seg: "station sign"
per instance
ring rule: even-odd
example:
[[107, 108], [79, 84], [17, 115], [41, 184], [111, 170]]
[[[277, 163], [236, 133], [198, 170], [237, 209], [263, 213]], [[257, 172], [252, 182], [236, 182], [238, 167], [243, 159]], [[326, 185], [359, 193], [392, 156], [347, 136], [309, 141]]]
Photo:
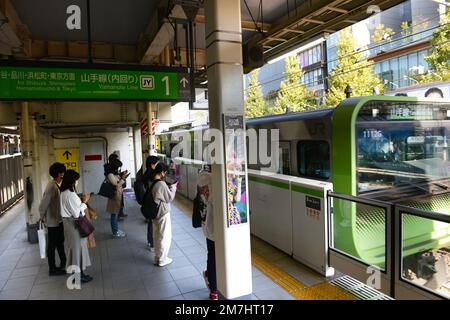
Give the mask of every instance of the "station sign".
[[129, 69], [125, 66], [101, 65], [96, 64], [94, 68], [88, 68], [84, 66], [80, 68], [71, 67], [9, 66], [0, 66], [0, 100], [84, 100], [91, 101], [120, 100], [165, 101], [190, 101], [190, 79], [186, 68], [146, 68], [141, 66]]
[[56, 154], [57, 162], [59, 162], [65, 165], [67, 170], [73, 170], [77, 172], [79, 172], [79, 160], [78, 149], [74, 148], [65, 148], [61, 149], [56, 149]]

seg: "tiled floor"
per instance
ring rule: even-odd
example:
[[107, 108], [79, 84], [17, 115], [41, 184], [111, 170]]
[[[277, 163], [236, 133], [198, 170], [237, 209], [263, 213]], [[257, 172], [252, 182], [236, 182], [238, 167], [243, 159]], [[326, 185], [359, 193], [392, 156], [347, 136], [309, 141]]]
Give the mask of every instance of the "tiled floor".
[[[91, 200], [98, 213], [98, 218], [95, 222], [97, 247], [90, 251], [92, 266], [85, 272], [95, 278], [92, 282], [82, 285], [82, 290], [69, 290], [66, 285], [67, 276], [49, 277], [47, 261], [40, 259], [38, 244], [28, 244], [22, 202], [0, 218], [0, 299], [174, 299], [208, 299], [209, 293], [201, 275], [206, 265], [206, 242], [201, 229], [192, 229], [190, 218], [178, 208], [189, 208], [189, 202], [180, 200], [172, 208], [172, 223], [173, 239], [169, 255], [175, 260], [172, 264], [161, 268], [153, 265], [153, 254], [146, 249], [146, 225], [136, 202], [130, 198], [126, 200], [126, 212], [130, 215], [119, 224], [121, 229], [127, 233], [127, 237], [122, 239], [113, 239], [110, 234], [109, 215], [103, 211], [107, 204], [103, 198], [95, 197]], [[252, 299], [295, 299], [269, 278], [253, 266], [253, 289]], [[269, 258], [280, 258], [279, 263], [283, 263], [283, 258], [290, 258], [259, 240], [253, 239], [252, 246], [260, 253], [266, 251]], [[299, 271], [303, 281], [313, 283], [320, 280], [310, 271]], [[289, 267], [300, 265], [291, 259]]]

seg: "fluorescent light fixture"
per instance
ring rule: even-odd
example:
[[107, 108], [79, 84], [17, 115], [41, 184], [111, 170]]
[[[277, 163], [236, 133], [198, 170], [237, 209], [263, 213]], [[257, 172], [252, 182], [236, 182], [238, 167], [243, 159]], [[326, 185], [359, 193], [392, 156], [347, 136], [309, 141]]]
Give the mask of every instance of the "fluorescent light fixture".
[[204, 85], [208, 83], [208, 80], [206, 80], [200, 83], [200, 84]]
[[325, 37], [321, 37], [319, 38], [299, 47], [296, 48], [280, 56], [272, 58], [268, 60], [268, 64], [271, 64], [284, 59], [290, 56], [309, 49], [319, 44], [320, 44], [326, 40]]

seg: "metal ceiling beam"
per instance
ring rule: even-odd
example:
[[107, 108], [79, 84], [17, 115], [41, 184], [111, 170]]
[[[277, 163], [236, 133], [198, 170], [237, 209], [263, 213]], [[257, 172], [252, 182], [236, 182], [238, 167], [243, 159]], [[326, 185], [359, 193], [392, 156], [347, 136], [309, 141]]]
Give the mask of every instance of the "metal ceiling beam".
[[[309, 18], [313, 18], [314, 16], [319, 10], [323, 11], [324, 7], [329, 6], [336, 7], [348, 0], [317, 0], [313, 1], [307, 1], [303, 2], [295, 9], [290, 12], [289, 15], [286, 15], [273, 24], [271, 29], [266, 36], [275, 36], [281, 31], [285, 29], [295, 29], [295, 27], [302, 19]], [[264, 43], [264, 38], [258, 41], [260, 43]]]
[[331, 6], [326, 6], [325, 8], [331, 11], [342, 13], [344, 13], [344, 14], [348, 12], [348, 10], [344, 9]]
[[[0, 0], [0, 21], [2, 21], [0, 28], [0, 39], [3, 43], [2, 54], [11, 55], [17, 54], [19, 56], [29, 56], [31, 43], [31, 35], [26, 26], [22, 23], [11, 1], [9, 0]], [[5, 46], [10, 46], [9, 50], [5, 50]]]
[[[241, 26], [242, 30], [249, 31], [258, 31], [253, 21], [247, 21], [243, 20], [245, 21], [241, 21]], [[257, 25], [259, 29], [260, 28], [262, 32], [269, 32], [271, 25], [267, 23], [256, 22]], [[201, 24], [205, 24], [205, 16], [203, 15], [197, 15], [195, 19], [195, 22]]]
[[[158, 14], [157, 10], [155, 14], [151, 19], [147, 28], [147, 30], [143, 38], [137, 46], [141, 48], [144, 48], [142, 56], [143, 57], [139, 59], [141, 64], [150, 64], [154, 62], [161, 54], [174, 38], [175, 33], [174, 29], [171, 24], [167, 21], [160, 24], [160, 21], [166, 17], [162, 17]], [[187, 19], [184, 11], [180, 5], [175, 5], [172, 9], [169, 16], [174, 18]], [[145, 43], [149, 41], [151, 42], [147, 45]]]
[[300, 23], [304, 21], [316, 24], [323, 24], [326, 22], [319, 20], [307, 18], [302, 18], [304, 19], [301, 19]]
[[289, 51], [293, 47], [298, 44], [321, 34], [327, 30], [333, 31], [341, 29], [343, 23], [347, 20], [359, 21], [368, 17], [367, 8], [371, 5], [378, 5], [383, 11], [404, 1], [405, 0], [369, 0], [362, 3], [345, 14], [341, 14], [335, 18], [328, 21], [323, 24], [309, 30], [304, 33], [293, 38], [286, 42], [266, 51], [264, 55], [266, 60], [278, 55], [281, 53]]

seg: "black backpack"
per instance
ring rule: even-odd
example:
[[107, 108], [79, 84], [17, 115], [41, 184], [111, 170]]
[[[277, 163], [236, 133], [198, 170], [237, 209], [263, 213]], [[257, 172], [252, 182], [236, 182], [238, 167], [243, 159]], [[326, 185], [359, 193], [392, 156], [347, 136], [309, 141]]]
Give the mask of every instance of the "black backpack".
[[205, 209], [205, 204], [201, 199], [199, 192], [198, 191], [193, 203], [192, 224], [193, 228], [198, 228], [202, 226], [202, 221], [205, 221], [206, 216], [202, 218], [202, 213]]
[[152, 190], [155, 184], [160, 181], [159, 179], [153, 181], [150, 187], [145, 193], [143, 200], [143, 203], [141, 207], [141, 212], [146, 219], [154, 219], [158, 216], [159, 209], [161, 202], [158, 204], [155, 202], [152, 194]]
[[142, 172], [142, 169], [141, 169], [137, 172], [136, 177], [136, 179], [133, 185], [133, 187], [135, 194], [136, 200], [142, 207], [144, 199], [144, 198], [146, 191], [145, 187], [144, 176]]

